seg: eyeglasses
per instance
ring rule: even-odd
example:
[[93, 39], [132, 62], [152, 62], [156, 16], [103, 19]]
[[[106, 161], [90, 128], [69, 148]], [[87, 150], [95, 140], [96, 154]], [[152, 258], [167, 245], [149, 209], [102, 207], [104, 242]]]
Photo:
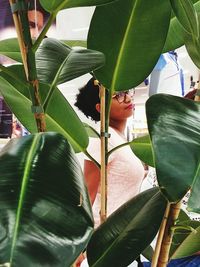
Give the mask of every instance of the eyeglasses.
[[115, 98], [119, 103], [128, 102], [128, 100], [127, 96], [129, 96], [129, 100], [130, 98], [133, 99], [135, 92], [135, 90], [133, 89], [129, 89], [131, 90], [126, 91], [113, 94], [112, 98]]

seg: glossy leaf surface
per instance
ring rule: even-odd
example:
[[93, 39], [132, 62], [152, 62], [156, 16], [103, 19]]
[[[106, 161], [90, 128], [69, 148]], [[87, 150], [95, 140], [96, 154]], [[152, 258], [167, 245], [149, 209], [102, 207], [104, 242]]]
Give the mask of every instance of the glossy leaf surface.
[[199, 24], [196, 11], [191, 0], [170, 0], [173, 10], [177, 18], [182, 26], [188, 33], [192, 35], [196, 38], [198, 38], [199, 34]]
[[[191, 38], [186, 39], [185, 41], [185, 45], [188, 53], [193, 62], [197, 67], [198, 68], [200, 68], [200, 57], [199, 53], [200, 45], [200, 38], [196, 39], [195, 40], [190, 37]], [[199, 14], [199, 20], [200, 18], [200, 12]]]
[[90, 50], [86, 49], [73, 49], [55, 39], [51, 38], [45, 38], [36, 53], [36, 64], [37, 68], [38, 78], [41, 82], [49, 83], [53, 83], [55, 85], [63, 83], [78, 77], [87, 73], [100, 67], [105, 63], [105, 59], [103, 54], [97, 51]]
[[[177, 49], [179, 47], [180, 47], [186, 43], [184, 42], [192, 42], [192, 36], [186, 32], [179, 22], [177, 18], [175, 17], [173, 17], [170, 22], [170, 25], [166, 40], [165, 45], [163, 49], [163, 53], [166, 52]], [[198, 21], [199, 23], [200, 5], [200, 1], [192, 1], [195, 2], [194, 7], [197, 13], [198, 17]]]
[[154, 165], [153, 153], [152, 148], [151, 141], [149, 135], [144, 136], [140, 137], [134, 139], [131, 143], [130, 146], [135, 155], [139, 158], [145, 163], [153, 167]]
[[53, 133], [41, 133], [20, 138], [12, 139], [3, 149], [0, 154], [0, 181], [1, 211], [0, 225], [1, 229], [0, 252], [0, 263], [10, 262], [12, 266], [19, 267], [24, 266], [35, 267], [52, 266], [57, 267], [70, 266], [79, 254], [86, 246], [92, 232], [93, 222], [90, 203], [86, 188], [84, 184], [84, 180], [81, 168], [71, 147], [62, 135]]
[[94, 233], [88, 245], [87, 250], [88, 261], [90, 267], [99, 267], [122, 266], [126, 266], [136, 259], [143, 250], [148, 246], [155, 236], [159, 228], [166, 205], [166, 201], [157, 188], [153, 188], [143, 192], [122, 206], [108, 218], [106, 222], [101, 225]]
[[[112, 91], [118, 91], [128, 89], [138, 85], [140, 83], [148, 76], [156, 63], [162, 51], [168, 30], [170, 19], [171, 7], [168, 1], [152, 0], [153, 1], [135, 0], [121, 0], [108, 5], [97, 7], [92, 18], [88, 35], [88, 48], [103, 52], [106, 57], [106, 64], [100, 69], [95, 72], [97, 78], [104, 86]], [[98, 34], [96, 34], [97, 28], [98, 30]]]
[[49, 12], [52, 13], [56, 11], [57, 12], [60, 10], [68, 8], [76, 7], [93, 6], [101, 5], [106, 4], [117, 0], [74, 0], [55, 0], [57, 1], [49, 0], [39, 0], [44, 9], [45, 9]]
[[193, 201], [192, 209], [199, 209], [199, 189], [200, 173], [199, 169], [200, 163], [200, 130], [199, 132], [200, 124], [200, 119], [199, 115], [200, 111], [200, 104], [191, 100], [165, 94], [158, 94], [149, 98], [146, 104], [147, 119], [149, 131], [151, 137], [152, 145], [154, 152], [155, 164], [158, 182], [161, 190], [170, 202], [176, 202], [182, 198], [191, 187], [193, 189], [190, 197]]
[[[76, 151], [81, 151], [85, 150], [87, 146], [89, 141], [88, 136], [82, 123], [68, 102], [59, 90], [55, 88], [53, 95], [47, 107], [46, 111], [45, 116], [47, 127], [47, 131], [55, 131], [60, 133], [64, 135], [70, 142], [73, 146]], [[8, 68], [14, 75], [15, 73], [15, 78], [13, 78], [4, 73], [1, 72], [0, 81], [0, 91], [3, 96], [11, 109], [16, 116], [27, 129], [32, 133], [38, 132], [36, 126], [33, 113], [31, 111], [31, 104], [30, 97], [28, 87], [23, 74], [23, 70], [22, 66], [13, 66]], [[40, 83], [40, 89], [42, 103], [49, 92], [50, 87], [47, 85]]]
[[0, 43], [0, 54], [8, 57], [18, 62], [22, 62], [21, 54], [20, 51], [17, 38], [10, 38], [12, 39], [1, 40]]
[[[21, 55], [19, 47], [17, 38], [9, 38], [11, 39], [1, 40], [0, 43], [0, 54], [3, 55], [4, 55], [18, 62], [22, 62]], [[87, 47], [87, 45], [86, 41], [82, 40], [61, 40], [61, 42], [71, 47], [76, 46]]]
[[176, 17], [173, 17], [170, 21], [170, 25], [166, 40], [165, 44], [163, 48], [163, 53], [174, 50], [184, 45], [185, 41], [185, 40], [189, 35], [183, 28], [179, 22]]

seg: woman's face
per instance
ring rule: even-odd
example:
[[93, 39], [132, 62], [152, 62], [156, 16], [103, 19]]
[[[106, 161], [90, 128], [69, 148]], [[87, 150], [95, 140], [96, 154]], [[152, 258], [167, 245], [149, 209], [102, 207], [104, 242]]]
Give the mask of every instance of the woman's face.
[[117, 94], [113, 95], [112, 102], [111, 101], [110, 119], [115, 120], [123, 120], [128, 118], [134, 114], [134, 111], [135, 105], [133, 102], [133, 96], [134, 92], [130, 90], [129, 91], [116, 93]]
[[35, 10], [29, 10], [28, 13], [29, 24], [30, 28], [31, 36], [32, 38], [36, 38], [39, 34], [39, 33], [42, 29], [44, 22], [44, 18], [42, 12]]

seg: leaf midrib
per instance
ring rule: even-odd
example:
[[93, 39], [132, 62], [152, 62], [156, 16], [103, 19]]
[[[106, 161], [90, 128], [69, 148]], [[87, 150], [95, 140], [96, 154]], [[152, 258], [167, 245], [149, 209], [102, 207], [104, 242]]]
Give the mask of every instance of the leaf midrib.
[[14, 254], [18, 236], [20, 224], [22, 216], [22, 212], [25, 196], [26, 198], [27, 187], [29, 180], [29, 174], [32, 166], [32, 162], [35, 155], [35, 153], [37, 149], [37, 145], [39, 142], [41, 138], [41, 135], [39, 134], [35, 136], [32, 142], [32, 144], [29, 150], [28, 154], [26, 158], [26, 162], [24, 172], [23, 174], [21, 187], [18, 204], [16, 215], [16, 219], [14, 229], [12, 241], [11, 251], [10, 258], [10, 263], [12, 266], [12, 262]]
[[124, 49], [125, 49], [126, 41], [129, 35], [128, 34], [131, 28], [132, 20], [136, 7], [138, 3], [138, 0], [136, 0], [132, 9], [132, 10], [126, 29], [122, 43], [122, 44], [119, 51], [119, 57], [118, 55], [116, 65], [113, 75], [113, 80], [112, 78], [111, 89], [113, 93], [115, 89], [116, 78], [118, 77], [118, 73], [120, 65], [120, 64]]
[[[105, 257], [103, 256], [109, 253], [109, 252], [112, 248], [118, 241], [129, 226], [131, 224], [132, 224], [136, 217], [134, 217], [132, 221], [131, 219], [131, 222], [128, 223], [125, 228], [124, 227], [122, 232], [120, 232], [120, 233], [114, 241], [108, 248], [108, 249], [105, 250], [103, 254], [91, 267], [96, 267], [96, 263], [97, 265], [101, 260], [101, 259]], [[154, 198], [160, 193], [158, 192], [156, 193], [152, 196], [151, 197], [145, 204], [143, 207], [143, 210], [147, 204], [148, 206], [149, 201], [151, 201], [153, 197]], [[140, 210], [137, 214], [137, 215], [141, 213], [142, 211], [142, 209], [140, 209]]]

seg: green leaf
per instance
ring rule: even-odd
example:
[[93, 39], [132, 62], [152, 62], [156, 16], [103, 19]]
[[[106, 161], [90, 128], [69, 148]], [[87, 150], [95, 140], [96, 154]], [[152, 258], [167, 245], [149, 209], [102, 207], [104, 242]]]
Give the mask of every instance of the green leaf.
[[166, 205], [166, 200], [159, 191], [158, 188], [153, 188], [141, 193], [122, 206], [108, 218], [106, 222], [96, 229], [87, 247], [87, 254], [89, 265], [91, 267], [99, 267], [122, 266], [126, 266], [136, 259], [139, 255], [151, 242], [155, 236], [158, 230], [163, 217]]
[[200, 37], [199, 36], [199, 23], [196, 10], [195, 9], [193, 5], [192, 1], [188, 0], [170, 0], [173, 10], [177, 18], [181, 24], [184, 29], [190, 34], [191, 34], [196, 38]]
[[[200, 56], [199, 52], [200, 46], [200, 39], [196, 40], [193, 40], [190, 36], [189, 38], [185, 40], [185, 45], [188, 53], [193, 62], [197, 67], [198, 68], [200, 68]], [[199, 14], [199, 19], [200, 17], [200, 12]]]
[[[77, 153], [78, 152], [83, 151], [87, 148], [89, 140], [88, 141], [88, 136], [82, 123], [75, 112], [70, 105], [66, 99], [58, 89], [59, 88], [55, 88], [53, 95], [47, 107], [45, 114], [46, 123], [47, 131], [53, 131], [58, 132], [64, 135], [73, 146]], [[23, 70], [22, 66], [13, 66], [8, 68], [13, 73], [15, 73], [15, 78], [11, 77], [5, 73], [1, 72], [0, 81], [0, 91], [12, 111], [24, 126], [32, 133], [37, 132], [36, 124], [34, 119], [34, 115], [31, 111], [32, 102], [31, 104], [28, 85], [23, 74]], [[42, 103], [43, 103], [50, 89], [49, 85], [44, 84], [40, 83], [40, 89], [39, 87]]]
[[195, 229], [195, 233], [194, 231], [192, 232], [185, 231], [185, 233], [180, 233], [177, 231], [175, 231], [173, 238], [172, 245], [170, 249], [170, 253], [171, 257], [169, 258], [174, 259], [181, 258], [189, 256], [194, 254], [200, 251], [200, 242], [199, 244], [200, 236], [200, 222], [196, 221], [188, 220], [190, 221], [185, 221], [181, 222], [181, 225], [188, 226], [189, 226]]
[[53, 133], [41, 133], [20, 138], [12, 139], [3, 149], [0, 154], [0, 177], [1, 213], [0, 226], [1, 230], [0, 251], [0, 264], [10, 262], [12, 266], [19, 267], [24, 266], [35, 267], [52, 266], [57, 267], [70, 266], [85, 247], [91, 235], [93, 227], [93, 221], [91, 207], [82, 172], [78, 161], [71, 147], [62, 135]]
[[55, 85], [63, 83], [73, 79], [90, 72], [100, 67], [105, 63], [105, 59], [103, 54], [97, 51], [90, 50], [86, 49], [73, 49], [65, 45], [61, 42], [55, 39], [51, 38], [45, 38], [36, 53], [36, 64], [37, 68], [38, 78], [41, 82], [49, 83], [53, 83]]
[[191, 220], [190, 219], [190, 218], [187, 214], [186, 212], [181, 209], [178, 217], [178, 222], [187, 221]]
[[199, 115], [200, 111], [200, 104], [190, 100], [166, 94], [158, 94], [149, 98], [146, 103], [147, 121], [153, 149], [154, 153], [155, 164], [158, 182], [161, 190], [166, 197], [171, 202], [176, 202], [182, 199], [188, 190], [192, 188], [191, 196], [193, 197], [193, 208], [199, 208], [199, 189], [198, 185], [200, 178], [199, 163], [200, 165], [200, 130], [199, 132], [200, 124], [200, 119]]
[[199, 55], [200, 44], [196, 43], [195, 43], [191, 40], [187, 42], [186, 40], [186, 48], [189, 55], [193, 62], [196, 66], [198, 68], [200, 68], [200, 53]]
[[186, 39], [189, 35], [183, 28], [179, 22], [176, 17], [173, 17], [170, 22], [170, 25], [166, 40], [162, 53], [163, 51], [163, 53], [174, 50], [184, 45]]
[[[170, 22], [170, 25], [166, 40], [165, 45], [163, 49], [163, 53], [166, 52], [177, 49], [177, 48], [182, 46], [187, 42], [191, 40], [192, 43], [192, 36], [186, 32], [179, 22], [177, 18], [175, 17], [173, 17]], [[194, 4], [194, 7], [198, 15], [198, 20], [199, 22], [200, 6], [200, 1], [192, 1], [194, 2], [198, 2]]]
[[138, 137], [140, 138], [135, 138], [130, 144], [130, 146], [135, 155], [139, 158], [145, 163], [150, 166], [154, 167], [154, 163], [152, 147], [151, 142], [149, 135], [145, 135], [147, 136]]
[[153, 1], [135, 0], [121, 0], [108, 5], [97, 7], [94, 13], [91, 23], [88, 35], [88, 48], [100, 51], [104, 53], [106, 57], [106, 63], [103, 68], [96, 71], [95, 72], [96, 77], [104, 86], [112, 91], [118, 91], [128, 89], [136, 86], [143, 81], [150, 73], [158, 60], [163, 48], [167, 34], [170, 20], [171, 7], [168, 1], [152, 0]]
[[44, 9], [51, 13], [56, 12], [54, 11], [59, 12], [57, 11], [61, 10], [74, 7], [75, 7], [94, 6], [106, 4], [117, 0], [75, 0], [77, 1], [71, 0], [58, 0], [54, 1], [46, 0], [39, 0]]
[[19, 47], [18, 40], [17, 38], [10, 38], [12, 39], [1, 40], [0, 43], [0, 54], [8, 57], [18, 62], [22, 62], [21, 54], [20, 51]]
[[76, 46], [83, 47], [87, 48], [87, 42], [83, 40], [60, 40], [61, 42], [70, 47], [75, 47]]
[[200, 206], [199, 197], [200, 181], [199, 177], [200, 175], [199, 170], [198, 168], [196, 176], [193, 182], [191, 191], [190, 196], [188, 202], [187, 210], [193, 212], [200, 213]]
[[84, 126], [86, 130], [89, 137], [98, 138], [100, 138], [100, 134], [92, 127], [88, 124], [87, 123], [83, 123]]

